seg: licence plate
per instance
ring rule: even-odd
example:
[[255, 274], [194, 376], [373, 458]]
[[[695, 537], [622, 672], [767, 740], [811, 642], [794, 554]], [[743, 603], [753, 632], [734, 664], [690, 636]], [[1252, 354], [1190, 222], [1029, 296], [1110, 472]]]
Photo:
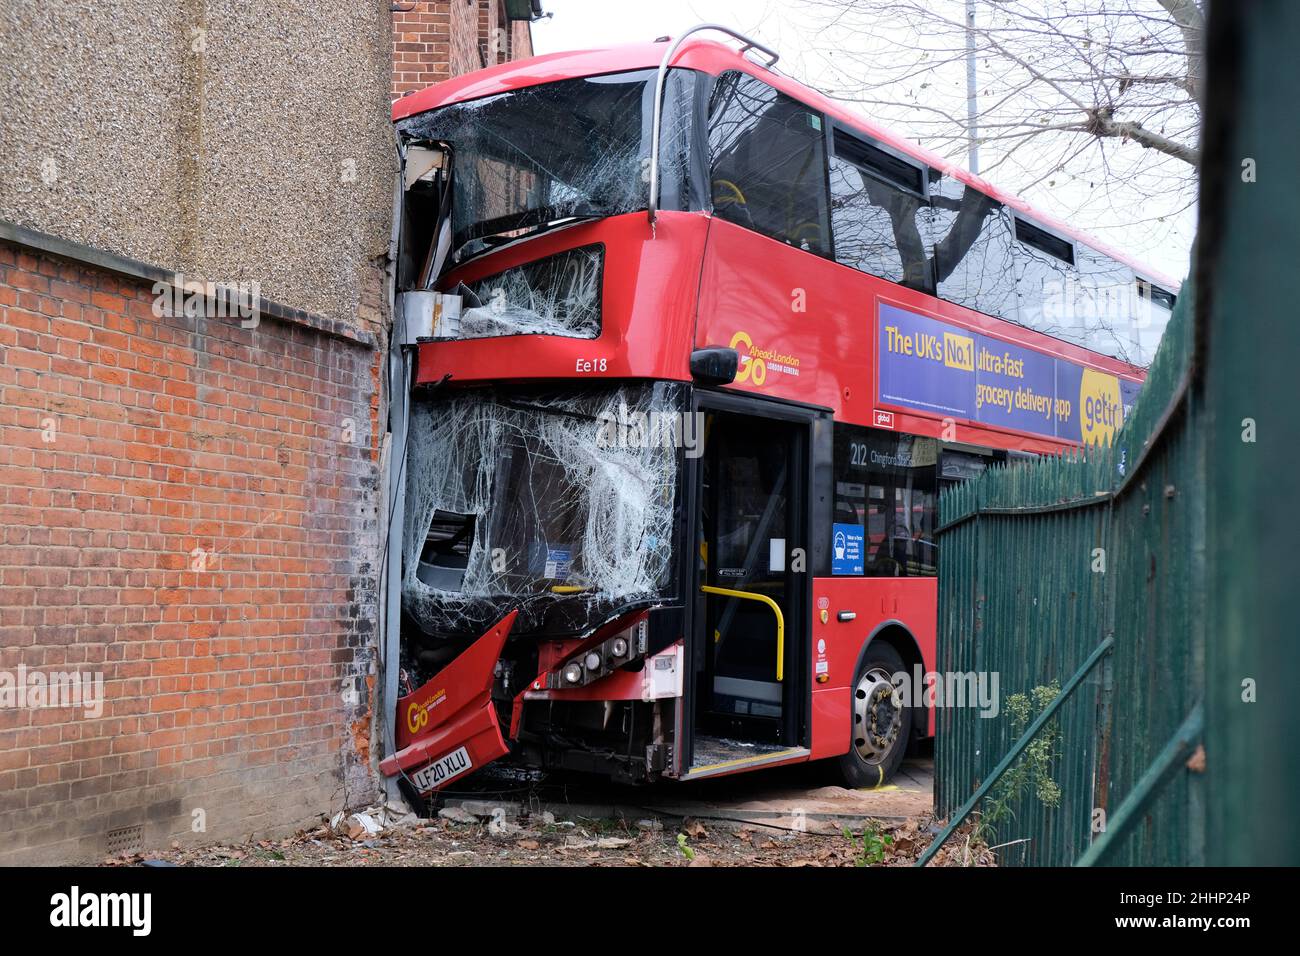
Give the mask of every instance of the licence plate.
[[437, 760], [411, 775], [411, 779], [421, 792], [430, 790], [471, 769], [472, 764], [466, 747], [461, 747]]

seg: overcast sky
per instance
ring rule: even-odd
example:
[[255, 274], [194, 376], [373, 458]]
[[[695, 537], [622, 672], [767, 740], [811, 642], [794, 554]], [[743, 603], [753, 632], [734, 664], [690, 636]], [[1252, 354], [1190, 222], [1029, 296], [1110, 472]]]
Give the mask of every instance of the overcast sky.
[[[798, 0], [656, 0], [633, 2], [610, 0], [543, 0], [543, 8], [554, 15], [532, 25], [536, 53], [649, 41], [664, 35], [675, 35], [699, 21], [729, 25], [777, 49], [782, 55], [780, 67], [791, 76], [822, 91], [835, 86], [824, 57], [827, 41], [825, 32]], [[1194, 210], [1179, 211], [1176, 201], [1137, 195], [1123, 183], [1109, 180], [1105, 169], [1095, 169], [1095, 182], [1062, 188], [1061, 183], [1033, 185], [1031, 153], [1030, 172], [1002, 168], [987, 177], [999, 186], [1021, 195], [1036, 207], [1063, 219], [1178, 280], [1186, 276], [1195, 223]], [[884, 124], [915, 140], [934, 147], [904, 120]], [[870, 116], [866, 109], [848, 107]], [[1137, 150], [1141, 147], [1126, 145], [1120, 148]], [[1099, 192], [1107, 201], [1095, 201]]]

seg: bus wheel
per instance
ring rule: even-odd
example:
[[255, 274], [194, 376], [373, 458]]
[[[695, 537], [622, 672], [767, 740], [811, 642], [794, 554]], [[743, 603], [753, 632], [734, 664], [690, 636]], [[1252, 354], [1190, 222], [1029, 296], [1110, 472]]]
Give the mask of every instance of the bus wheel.
[[895, 706], [891, 676], [904, 670], [903, 661], [893, 647], [878, 641], [869, 645], [853, 686], [852, 713], [852, 734], [849, 751], [838, 759], [840, 774], [846, 786], [853, 788], [876, 786], [890, 779], [901, 763], [910, 737], [911, 713], [910, 708]]

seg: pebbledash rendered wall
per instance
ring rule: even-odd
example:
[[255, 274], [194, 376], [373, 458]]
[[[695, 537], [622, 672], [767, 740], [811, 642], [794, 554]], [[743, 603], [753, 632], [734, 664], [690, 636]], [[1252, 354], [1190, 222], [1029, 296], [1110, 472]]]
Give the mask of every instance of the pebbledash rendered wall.
[[[317, 0], [305, 5], [230, 0], [123, 0], [113, 3], [7, 0], [0, 13], [0, 450], [0, 863], [94, 860], [113, 850], [282, 832], [379, 794], [371, 756], [383, 408], [379, 377], [387, 324], [386, 265], [396, 159], [388, 115], [392, 77], [392, 26], [389, 0]], [[260, 296], [255, 317], [176, 310], [172, 284], [183, 279], [242, 285]], [[102, 682], [102, 701], [72, 706], [39, 690], [56, 673]]]

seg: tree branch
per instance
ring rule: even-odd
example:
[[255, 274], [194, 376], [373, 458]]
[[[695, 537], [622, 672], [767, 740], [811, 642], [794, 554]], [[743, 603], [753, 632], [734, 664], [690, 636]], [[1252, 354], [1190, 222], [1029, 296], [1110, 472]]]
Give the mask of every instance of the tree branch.
[[1199, 151], [1162, 135], [1146, 129], [1138, 121], [1115, 121], [1109, 108], [1087, 110], [1089, 119], [1079, 127], [1097, 138], [1117, 138], [1130, 141], [1181, 160], [1193, 166], [1199, 163]]

